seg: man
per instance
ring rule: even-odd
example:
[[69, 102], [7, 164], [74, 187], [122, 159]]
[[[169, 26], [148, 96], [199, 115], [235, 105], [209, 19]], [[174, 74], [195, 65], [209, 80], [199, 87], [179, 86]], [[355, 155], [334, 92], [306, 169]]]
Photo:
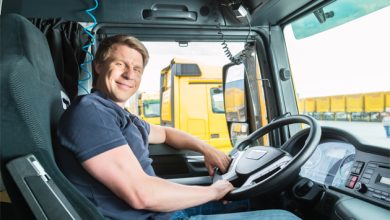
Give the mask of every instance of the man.
[[390, 112], [386, 112], [384, 116], [383, 115], [382, 123], [384, 127], [386, 136], [388, 138], [390, 138]]
[[166, 143], [177, 149], [188, 149], [203, 153], [210, 175], [213, 175], [213, 168], [217, 167], [224, 173], [229, 165], [229, 159], [226, 155], [207, 144], [187, 134], [176, 129], [149, 124], [128, 112], [124, 108], [125, 102], [136, 92], [139, 87], [144, 68], [148, 61], [149, 55], [143, 44], [135, 38], [123, 35], [118, 35], [106, 39], [101, 42], [93, 63], [94, 74], [93, 93], [76, 99], [62, 117], [58, 130], [58, 135], [61, 147], [56, 149], [56, 157], [60, 168], [68, 179], [90, 200], [94, 203], [104, 216], [113, 219], [168, 219], [172, 217], [172, 212], [184, 209], [220, 199], [234, 188], [228, 181], [222, 180], [208, 186], [188, 186], [170, 182], [155, 176], [149, 156], [148, 144]]

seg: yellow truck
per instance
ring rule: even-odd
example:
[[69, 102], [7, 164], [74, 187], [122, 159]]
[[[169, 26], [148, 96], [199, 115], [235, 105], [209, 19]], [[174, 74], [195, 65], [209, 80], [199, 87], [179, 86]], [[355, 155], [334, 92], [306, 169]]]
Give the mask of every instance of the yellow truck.
[[364, 108], [366, 112], [382, 112], [385, 104], [385, 94], [383, 93], [377, 92], [379, 93], [370, 93], [364, 94], [364, 100], [365, 100], [364, 104]]
[[356, 121], [367, 120], [369, 119], [367, 114], [365, 114], [364, 107], [364, 95], [362, 94], [355, 94], [351, 95], [347, 95], [346, 98], [346, 111], [349, 114], [352, 121]]
[[168, 66], [161, 71], [160, 87], [161, 97], [161, 125], [173, 127], [191, 134], [199, 138], [209, 144], [225, 152], [229, 152], [232, 147], [229, 136], [227, 126], [224, 108], [222, 86], [222, 67], [201, 65], [192, 61], [174, 58]]
[[226, 84], [226, 99], [225, 97], [226, 103], [226, 113], [227, 111], [226, 117], [230, 120], [238, 121], [242, 121], [243, 117], [245, 117], [245, 111], [246, 113], [245, 105], [245, 101], [244, 96], [245, 98], [244, 90], [242, 89], [232, 88], [228, 88], [228, 84]]
[[334, 119], [338, 121], [344, 121], [349, 120], [349, 117], [346, 111], [346, 96], [342, 95], [337, 95], [335, 96], [331, 96], [330, 99], [330, 111], [334, 113]]
[[385, 112], [390, 112], [390, 92], [386, 92], [385, 95]]
[[331, 112], [336, 112], [334, 113], [342, 112], [346, 112], [346, 97], [343, 95], [339, 95], [337, 96], [331, 96], [330, 99], [330, 107]]
[[357, 94], [338, 95], [326, 97], [313, 97], [301, 99], [299, 101], [299, 111], [314, 116], [319, 119], [330, 120], [341, 120], [364, 121], [380, 121], [385, 112], [390, 112], [390, 91], [384, 92], [376, 92]]
[[159, 125], [160, 123], [160, 97], [159, 92], [143, 92], [138, 95], [138, 113], [140, 117], [149, 123]]
[[321, 119], [326, 120], [333, 120], [334, 118], [334, 113], [330, 111], [331, 108], [330, 97], [326, 96], [327, 97], [320, 97], [316, 98], [316, 111], [321, 114], [320, 115]]

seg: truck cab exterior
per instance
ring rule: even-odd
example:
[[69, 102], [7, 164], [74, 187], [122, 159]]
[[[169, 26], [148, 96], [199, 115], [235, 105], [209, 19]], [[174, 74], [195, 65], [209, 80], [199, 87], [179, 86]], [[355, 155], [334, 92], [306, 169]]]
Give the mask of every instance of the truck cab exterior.
[[178, 129], [189, 133], [197, 137], [211, 145], [225, 152], [229, 151], [231, 147], [226, 121], [223, 98], [223, 93], [221, 85], [222, 67], [201, 65], [187, 60], [181, 60], [176, 58], [171, 61], [171, 64], [161, 71], [161, 125], [174, 127]]
[[160, 123], [160, 96], [158, 92], [144, 92], [138, 95], [138, 103], [139, 115], [141, 118], [149, 123], [159, 125]]

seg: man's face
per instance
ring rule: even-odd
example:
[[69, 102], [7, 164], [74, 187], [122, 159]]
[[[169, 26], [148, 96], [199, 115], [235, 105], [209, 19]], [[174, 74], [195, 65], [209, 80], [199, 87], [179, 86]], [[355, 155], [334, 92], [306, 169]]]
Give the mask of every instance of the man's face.
[[97, 75], [98, 73], [98, 78], [96, 84], [96, 88], [106, 94], [109, 98], [120, 106], [124, 107], [125, 103], [138, 89], [140, 84], [143, 71], [143, 59], [141, 54], [136, 50], [129, 47], [125, 45], [119, 44], [112, 45], [113, 46], [108, 59], [103, 63], [95, 63], [95, 70]]

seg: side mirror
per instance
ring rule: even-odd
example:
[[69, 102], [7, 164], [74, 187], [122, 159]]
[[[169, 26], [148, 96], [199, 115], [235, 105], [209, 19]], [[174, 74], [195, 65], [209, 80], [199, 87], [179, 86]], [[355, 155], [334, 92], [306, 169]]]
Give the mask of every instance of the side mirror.
[[244, 79], [245, 73], [245, 68], [243, 63], [238, 65], [225, 66], [224, 98], [226, 116], [227, 122], [247, 122], [247, 110], [245, 96], [245, 83]]
[[237, 65], [233, 64], [229, 64], [224, 66], [223, 71], [224, 99], [226, 119], [228, 124], [231, 141], [234, 147], [238, 143], [244, 138], [248, 136], [249, 132], [249, 127], [247, 121], [247, 107], [245, 91], [245, 65], [242, 63]]

